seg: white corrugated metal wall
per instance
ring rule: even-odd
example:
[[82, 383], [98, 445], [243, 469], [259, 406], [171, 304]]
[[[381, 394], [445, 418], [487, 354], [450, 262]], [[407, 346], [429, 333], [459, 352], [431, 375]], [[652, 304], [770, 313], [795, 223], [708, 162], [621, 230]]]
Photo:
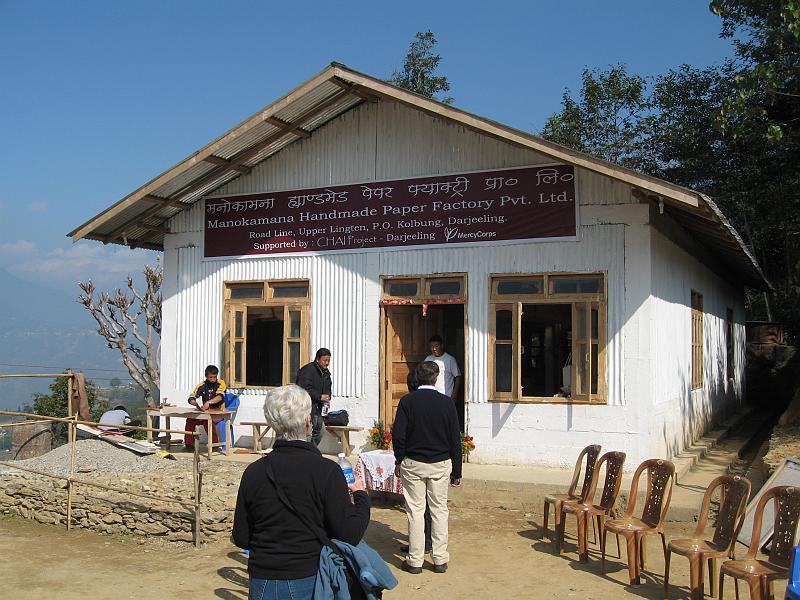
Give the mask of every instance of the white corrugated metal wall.
[[[580, 242], [556, 242], [458, 248], [436, 248], [298, 257], [252, 258], [202, 261], [203, 205], [174, 217], [167, 241], [162, 376], [164, 393], [180, 398], [195, 384], [206, 364], [220, 361], [222, 287], [225, 280], [308, 278], [312, 281], [312, 350], [322, 344], [332, 349], [336, 402], [348, 408], [357, 424], [365, 425], [378, 416], [379, 297], [381, 276], [468, 272], [466, 375], [471, 431], [479, 432], [483, 450], [475, 456], [497, 462], [557, 462], [577, 447], [600, 440], [607, 445], [627, 448], [643, 428], [639, 413], [624, 409], [630, 386], [625, 384], [624, 329], [642, 318], [641, 295], [626, 299], [625, 253], [644, 251], [644, 236], [632, 250], [626, 240], [626, 226], [638, 208], [627, 185], [577, 168], [576, 187], [581, 209]], [[488, 274], [545, 271], [606, 272], [608, 296], [608, 407], [552, 405], [487, 405]], [[316, 131], [310, 139], [298, 141], [218, 191], [214, 195], [284, 190], [435, 174], [548, 163], [549, 159], [397, 104], [382, 102], [362, 105]], [[243, 406], [244, 421], [258, 416], [259, 392], [253, 392], [251, 406]], [[608, 218], [603, 205], [618, 205], [614, 218]]]
[[[651, 325], [653, 344], [659, 351], [652, 368], [652, 403], [654, 411], [651, 423], [651, 452], [658, 455], [665, 454], [672, 455], [681, 450], [703, 433], [713, 421], [731, 413], [742, 401], [744, 366], [744, 333], [745, 313], [743, 288], [730, 285], [659, 231], [652, 229], [652, 316]], [[703, 295], [704, 355], [704, 384], [701, 389], [691, 390], [691, 293], [693, 289]], [[726, 323], [727, 309], [733, 309], [735, 328], [733, 381], [727, 381], [727, 340]]]

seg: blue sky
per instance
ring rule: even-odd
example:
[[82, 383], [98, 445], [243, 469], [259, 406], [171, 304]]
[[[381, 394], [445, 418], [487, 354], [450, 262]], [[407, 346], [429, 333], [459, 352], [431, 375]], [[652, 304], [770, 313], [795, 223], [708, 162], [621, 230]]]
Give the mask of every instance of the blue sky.
[[529, 131], [537, 131], [559, 106], [564, 87], [578, 88], [582, 69], [626, 62], [630, 71], [651, 76], [685, 63], [703, 67], [731, 56], [731, 44], [718, 38], [719, 22], [703, 1], [531, 2], [331, 2], [207, 1], [65, 2], [0, 0], [0, 217], [5, 234], [0, 241], [0, 267], [20, 278], [74, 293], [76, 281], [91, 276], [103, 286], [122, 284], [126, 274], [153, 260], [153, 253], [83, 241], [73, 245], [64, 234], [336, 60], [375, 76], [386, 77], [399, 68], [415, 32], [431, 29], [439, 40], [437, 51], [443, 56], [440, 73], [449, 77], [456, 106]]

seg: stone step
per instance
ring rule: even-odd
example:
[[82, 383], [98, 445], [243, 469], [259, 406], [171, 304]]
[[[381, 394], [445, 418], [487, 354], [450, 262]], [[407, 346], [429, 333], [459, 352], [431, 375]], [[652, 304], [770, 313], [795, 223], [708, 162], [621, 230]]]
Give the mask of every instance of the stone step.
[[752, 417], [753, 409], [746, 405], [742, 410], [728, 418], [718, 427], [710, 431], [679, 454], [672, 458], [672, 462], [675, 464], [677, 481], [680, 482], [683, 477], [698, 465], [700, 461], [708, 455], [709, 451], [728, 438], [735, 432], [741, 429], [746, 422]]

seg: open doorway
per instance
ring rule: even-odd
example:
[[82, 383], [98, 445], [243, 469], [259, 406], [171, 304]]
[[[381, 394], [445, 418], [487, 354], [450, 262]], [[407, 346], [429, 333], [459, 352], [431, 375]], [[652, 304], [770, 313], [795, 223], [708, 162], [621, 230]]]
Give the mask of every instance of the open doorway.
[[[426, 322], [426, 347], [429, 348], [428, 341], [432, 335], [439, 335], [443, 340], [444, 350], [455, 358], [461, 373], [461, 384], [454, 400], [457, 413], [459, 417], [460, 430], [464, 432], [465, 420], [464, 389], [464, 363], [465, 354], [464, 305], [445, 304], [428, 306]], [[428, 349], [426, 356], [430, 354]]]
[[400, 398], [408, 392], [407, 378], [419, 362], [423, 361], [430, 353], [429, 340], [432, 335], [442, 336], [445, 351], [455, 357], [462, 375], [460, 390], [454, 401], [462, 432], [465, 424], [465, 321], [464, 304], [449, 303], [428, 305], [424, 317], [422, 305], [387, 305], [383, 307], [384, 325], [384, 342], [382, 352], [383, 377], [381, 419], [388, 424], [392, 423]]
[[249, 309], [247, 316], [247, 337], [248, 341], [246, 358], [247, 374], [247, 384], [257, 386], [282, 386], [283, 358], [283, 334], [284, 330], [283, 307], [262, 307]]

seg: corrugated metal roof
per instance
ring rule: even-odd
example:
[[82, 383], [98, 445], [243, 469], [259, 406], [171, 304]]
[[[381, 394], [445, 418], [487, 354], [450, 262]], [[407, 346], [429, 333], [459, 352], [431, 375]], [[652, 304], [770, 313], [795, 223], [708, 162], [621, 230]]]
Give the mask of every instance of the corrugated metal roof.
[[261, 110], [172, 168], [160, 175], [68, 234], [74, 240], [85, 238], [146, 248], [163, 249], [163, 223], [198, 200], [289, 145], [366, 100], [380, 98], [402, 103], [438, 117], [456, 122], [466, 127], [627, 183], [642, 191], [649, 199], [668, 200], [670, 212], [683, 227], [702, 236], [702, 241], [749, 285], [766, 289], [769, 285], [756, 261], [734, 229], [711, 199], [692, 190], [620, 167], [501, 124], [394, 86], [333, 62], [329, 67], [286, 95]]

